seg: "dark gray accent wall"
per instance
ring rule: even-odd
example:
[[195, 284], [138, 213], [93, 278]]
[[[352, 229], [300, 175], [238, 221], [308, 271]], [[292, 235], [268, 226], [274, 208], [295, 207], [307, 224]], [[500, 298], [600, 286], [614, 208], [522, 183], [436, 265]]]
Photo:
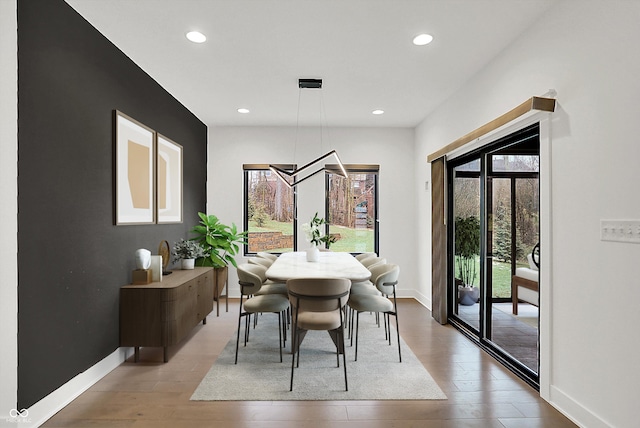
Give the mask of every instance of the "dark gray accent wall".
[[[20, 0], [18, 4], [18, 129], [18, 192], [18, 273], [19, 277], [18, 352], [18, 408], [27, 408], [116, 350], [119, 345], [119, 286], [130, 283], [135, 249], [146, 248], [155, 253], [161, 240], [176, 241], [189, 235], [189, 229], [198, 222], [197, 211], [205, 211], [207, 127], [62, 0]], [[115, 226], [113, 220], [113, 109], [119, 110], [184, 146], [184, 223], [172, 225]]]

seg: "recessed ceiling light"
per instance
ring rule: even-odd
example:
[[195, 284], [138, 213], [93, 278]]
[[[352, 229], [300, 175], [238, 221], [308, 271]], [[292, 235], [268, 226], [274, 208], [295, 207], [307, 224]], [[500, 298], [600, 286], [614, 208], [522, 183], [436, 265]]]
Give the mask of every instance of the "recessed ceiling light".
[[433, 38], [434, 37], [428, 34], [421, 34], [414, 37], [413, 42], [416, 45], [421, 46], [426, 45], [432, 42]]
[[195, 43], [202, 43], [206, 41], [206, 36], [203, 34], [197, 31], [193, 31], [186, 33], [186, 35], [187, 39]]
[[372, 111], [372, 114], [376, 115], [380, 115], [384, 114], [384, 110], [378, 109]]
[[246, 108], [239, 108], [237, 109], [238, 113], [245, 114], [251, 113], [250, 112], [250, 110]]

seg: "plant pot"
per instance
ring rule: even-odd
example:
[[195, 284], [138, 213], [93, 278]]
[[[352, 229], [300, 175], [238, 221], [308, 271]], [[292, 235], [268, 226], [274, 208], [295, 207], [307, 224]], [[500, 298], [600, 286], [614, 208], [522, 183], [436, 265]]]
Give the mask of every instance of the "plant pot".
[[227, 266], [223, 267], [218, 267], [214, 268], [215, 275], [214, 278], [214, 301], [219, 299], [218, 298], [222, 295], [228, 280], [228, 267]]
[[195, 259], [182, 259], [181, 262], [181, 269], [186, 270], [190, 270], [194, 269], [195, 263]]
[[319, 254], [320, 252], [317, 246], [312, 246], [306, 250], [306, 257], [308, 262], [317, 262], [319, 259]]
[[471, 306], [478, 302], [480, 292], [478, 287], [470, 287], [458, 286], [458, 300], [459, 304], [466, 306]]

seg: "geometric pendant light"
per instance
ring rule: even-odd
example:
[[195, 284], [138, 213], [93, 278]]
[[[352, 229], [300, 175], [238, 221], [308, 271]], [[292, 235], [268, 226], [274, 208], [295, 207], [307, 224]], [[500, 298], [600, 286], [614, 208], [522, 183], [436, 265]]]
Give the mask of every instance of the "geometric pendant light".
[[[332, 150], [324, 155], [301, 167], [293, 171], [286, 171], [274, 165], [269, 165], [270, 170], [274, 172], [288, 187], [293, 187], [311, 177], [323, 171], [336, 172], [348, 179], [347, 173], [336, 151]], [[322, 79], [299, 79], [299, 89], [307, 88], [320, 89], [322, 86]], [[325, 167], [321, 162], [332, 156], [334, 156], [339, 168], [339, 171]], [[299, 104], [298, 106], [298, 117], [299, 115]], [[292, 182], [289, 181], [293, 178]]]

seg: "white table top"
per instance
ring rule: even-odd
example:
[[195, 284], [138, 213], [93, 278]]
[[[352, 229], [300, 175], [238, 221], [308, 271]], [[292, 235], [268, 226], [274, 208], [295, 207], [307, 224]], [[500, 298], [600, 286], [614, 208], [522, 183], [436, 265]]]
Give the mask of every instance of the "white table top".
[[320, 252], [318, 262], [308, 262], [306, 258], [306, 251], [282, 253], [266, 272], [267, 278], [274, 280], [283, 281], [294, 278], [346, 278], [356, 282], [369, 280], [371, 274], [369, 270], [350, 254], [343, 252]]

